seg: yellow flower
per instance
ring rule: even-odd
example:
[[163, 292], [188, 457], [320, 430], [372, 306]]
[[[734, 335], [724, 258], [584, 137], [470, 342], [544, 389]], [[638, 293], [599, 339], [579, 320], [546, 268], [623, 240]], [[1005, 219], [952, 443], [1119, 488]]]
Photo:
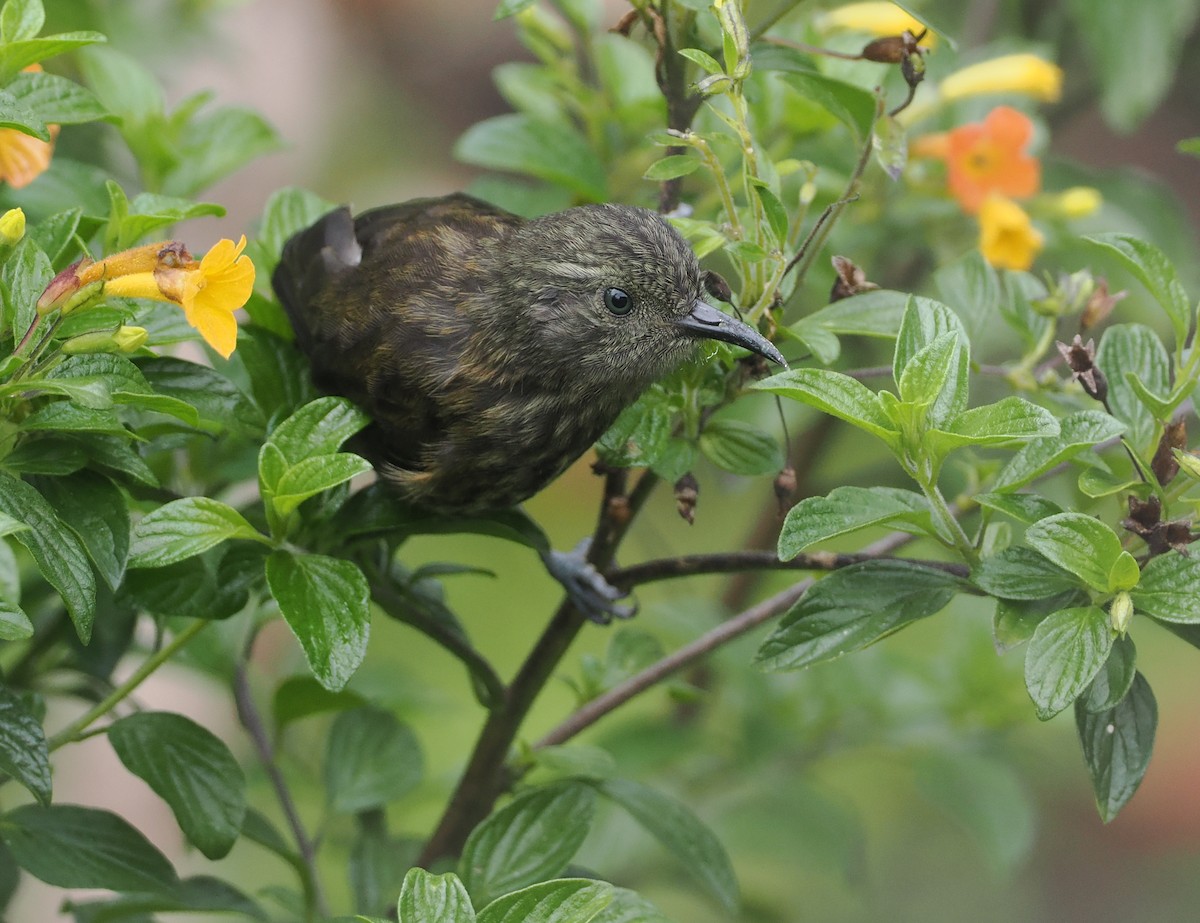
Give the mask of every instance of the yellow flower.
[[1034, 228], [1028, 214], [1012, 200], [993, 194], [984, 201], [979, 213], [981, 231], [979, 247], [985, 258], [993, 267], [1022, 271], [1029, 269], [1044, 243], [1043, 235]]
[[1053, 197], [1050, 203], [1056, 213], [1068, 219], [1076, 219], [1086, 217], [1097, 212], [1103, 203], [1101, 193], [1093, 187], [1077, 186], [1068, 189]]
[[[905, 31], [918, 35], [926, 29], [925, 25], [901, 8], [890, 2], [860, 2], [842, 6], [829, 11], [820, 17], [820, 26], [826, 31], [849, 30], [880, 36], [899, 35]], [[934, 43], [933, 33], [929, 33], [921, 43], [930, 46]]]
[[1005, 93], [1016, 93], [1026, 95], [1043, 102], [1053, 102], [1060, 99], [1063, 73], [1058, 66], [1033, 54], [1024, 53], [1003, 56], [963, 68], [944, 79], [939, 87], [943, 100], [954, 100], [977, 95]]
[[[90, 273], [102, 264], [122, 258], [128, 264], [142, 270], [106, 279], [104, 288], [105, 294], [169, 301], [182, 306], [187, 320], [218, 353], [227, 359], [236, 348], [237, 324], [232, 313], [244, 305], [253, 290], [255, 271], [252, 261], [241, 253], [247, 243], [244, 235], [236, 245], [229, 239], [220, 240], [197, 264], [180, 244], [154, 245], [129, 251], [89, 267], [84, 273]], [[153, 247], [158, 247], [155, 266], [148, 271], [142, 269], [145, 254]]]

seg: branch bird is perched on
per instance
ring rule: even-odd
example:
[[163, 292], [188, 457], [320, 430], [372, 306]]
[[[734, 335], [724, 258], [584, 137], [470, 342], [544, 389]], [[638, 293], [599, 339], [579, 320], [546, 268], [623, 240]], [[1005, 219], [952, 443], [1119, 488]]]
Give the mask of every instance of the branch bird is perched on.
[[[382, 477], [408, 502], [451, 513], [476, 513], [515, 506], [544, 487], [584, 452], [644, 389], [694, 355], [700, 338], [732, 342], [782, 364], [779, 351], [753, 328], [715, 309], [703, 299], [710, 280], [683, 239], [659, 216], [642, 208], [589, 204], [529, 221], [462, 194], [372, 209], [353, 218], [347, 208], [335, 210], [287, 241], [272, 280], [320, 389], [352, 399], [373, 417], [364, 448]], [[561, 558], [547, 562], [591, 617], [601, 621], [618, 612], [611, 588], [573, 572], [564, 575]]]

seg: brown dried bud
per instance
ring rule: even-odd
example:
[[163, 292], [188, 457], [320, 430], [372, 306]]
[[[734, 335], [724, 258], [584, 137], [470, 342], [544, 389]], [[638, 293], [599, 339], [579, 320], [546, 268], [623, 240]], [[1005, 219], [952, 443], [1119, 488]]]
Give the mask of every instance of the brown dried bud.
[[1162, 511], [1161, 502], [1157, 495], [1151, 495], [1146, 500], [1142, 500], [1132, 494], [1129, 498], [1129, 517], [1122, 522], [1126, 528], [1143, 537], [1149, 534], [1154, 528], [1160, 524]]
[[1107, 380], [1103, 373], [1094, 363], [1096, 352], [1094, 340], [1090, 338], [1085, 345], [1077, 333], [1071, 344], [1057, 342], [1058, 350], [1065, 360], [1073, 375], [1088, 395], [1102, 403], [1106, 401], [1108, 392]]
[[612, 524], [619, 526], [623, 526], [627, 524], [631, 517], [631, 512], [628, 497], [622, 494], [609, 498], [606, 509], [607, 517]]
[[1185, 556], [1188, 552], [1188, 547], [1198, 536], [1192, 529], [1192, 523], [1184, 518], [1163, 522], [1161, 502], [1157, 496], [1153, 495], [1143, 501], [1134, 496], [1129, 497], [1129, 517], [1123, 520], [1122, 524], [1125, 528], [1141, 537], [1145, 541], [1151, 555], [1160, 555], [1172, 548]]
[[1167, 546], [1186, 556], [1189, 555], [1189, 545], [1197, 539], [1200, 535], [1192, 530], [1189, 520], [1179, 520], [1173, 520], [1163, 524], [1163, 540]]
[[781, 515], [787, 511], [792, 505], [792, 500], [797, 487], [797, 478], [795, 468], [787, 464], [777, 475], [773, 484], [773, 489], [779, 505]]
[[909, 29], [900, 34], [882, 37], [869, 42], [860, 53], [860, 58], [877, 63], [900, 64], [913, 55], [921, 56], [926, 49], [920, 47], [919, 42], [925, 38], [928, 30], [922, 30], [919, 35], [914, 35]]
[[727, 281], [719, 274], [710, 270], [704, 270], [702, 277], [702, 281], [706, 292], [712, 297], [722, 302], [731, 303], [733, 296], [732, 291]]
[[1182, 418], [1166, 425], [1151, 463], [1151, 468], [1160, 485], [1166, 486], [1173, 480], [1180, 470], [1180, 465], [1173, 450], [1184, 450], [1187, 444], [1186, 421]]
[[1127, 296], [1129, 292], [1122, 290], [1110, 295], [1106, 278], [1100, 277], [1096, 282], [1095, 286], [1082, 311], [1080, 318], [1080, 331], [1086, 331], [1106, 319], [1113, 310], [1116, 304]]
[[674, 486], [674, 495], [677, 505], [677, 510], [680, 516], [690, 524], [694, 524], [695, 512], [699, 491], [699, 484], [692, 473], [688, 472], [678, 479]]
[[867, 280], [865, 272], [847, 257], [836, 255], [831, 258], [837, 275], [830, 293], [830, 303], [868, 291], [877, 290], [880, 286]]

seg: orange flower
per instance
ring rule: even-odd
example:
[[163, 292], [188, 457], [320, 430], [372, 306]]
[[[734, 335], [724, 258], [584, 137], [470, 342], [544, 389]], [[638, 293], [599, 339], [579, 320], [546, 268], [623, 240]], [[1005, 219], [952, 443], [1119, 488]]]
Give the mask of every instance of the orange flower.
[[53, 144], [59, 130], [58, 125], [49, 125], [50, 142], [44, 141], [14, 129], [5, 128], [0, 130], [0, 178], [14, 188], [21, 188], [31, 183], [48, 168], [53, 151]]
[[1034, 228], [1028, 214], [1012, 200], [994, 194], [987, 197], [982, 204], [979, 216], [981, 232], [979, 247], [986, 260], [994, 267], [1022, 271], [1029, 269], [1044, 243], [1043, 235]]
[[992, 110], [982, 123], [971, 123], [954, 129], [942, 136], [932, 136], [917, 147], [918, 152], [944, 157], [947, 163], [949, 189], [967, 213], [976, 213], [987, 197], [994, 194], [1012, 198], [1026, 198], [1036, 193], [1040, 186], [1040, 162], [1024, 152], [1032, 136], [1033, 126], [1027, 116], [1012, 107], [1001, 106]]

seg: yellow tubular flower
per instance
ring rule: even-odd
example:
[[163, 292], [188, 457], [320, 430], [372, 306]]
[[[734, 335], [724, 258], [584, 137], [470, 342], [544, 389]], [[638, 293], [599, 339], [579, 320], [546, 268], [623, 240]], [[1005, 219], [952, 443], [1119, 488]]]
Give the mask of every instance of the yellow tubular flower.
[[[825, 31], [856, 31], [882, 37], [900, 34], [906, 30], [917, 36], [927, 27], [892, 2], [861, 2], [841, 6], [821, 15], [819, 25]], [[932, 46], [934, 38], [931, 32], [921, 43]]]
[[236, 347], [237, 325], [233, 312], [244, 305], [253, 290], [255, 271], [252, 261], [242, 254], [246, 241], [244, 234], [236, 245], [229, 239], [220, 240], [198, 263], [187, 258], [182, 248], [160, 247], [157, 265], [151, 271], [141, 271], [108, 279], [104, 285], [105, 294], [168, 301], [181, 305], [189, 324], [195, 328], [210, 346], [227, 359]]
[[939, 87], [943, 100], [955, 100], [976, 95], [1006, 93], [1019, 93], [1043, 102], [1056, 102], [1061, 96], [1063, 73], [1058, 66], [1035, 55], [1026, 53], [1003, 56], [963, 68], [944, 79]]
[[979, 247], [986, 260], [994, 267], [1022, 271], [1029, 269], [1044, 243], [1043, 235], [1034, 228], [1028, 214], [1010, 199], [994, 195], [984, 201], [979, 213], [981, 232]]

